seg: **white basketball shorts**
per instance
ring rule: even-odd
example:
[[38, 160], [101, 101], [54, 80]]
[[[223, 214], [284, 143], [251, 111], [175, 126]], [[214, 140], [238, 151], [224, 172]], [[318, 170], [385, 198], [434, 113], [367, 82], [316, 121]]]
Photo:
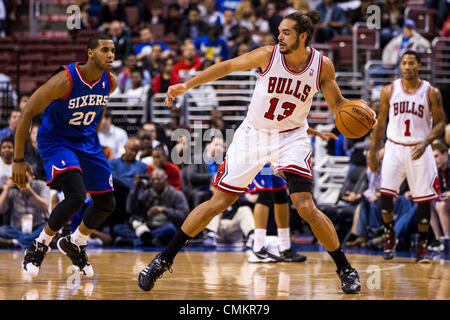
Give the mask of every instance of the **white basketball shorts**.
[[437, 168], [431, 146], [427, 147], [423, 155], [418, 160], [412, 160], [412, 153], [414, 146], [410, 146], [399, 144], [388, 139], [385, 146], [385, 152], [382, 164], [381, 181], [381, 188], [380, 193], [396, 198], [398, 194], [399, 188], [406, 177], [413, 199], [414, 203], [429, 202], [439, 198], [440, 193], [439, 186], [439, 182], [437, 174]]
[[242, 195], [247, 189], [255, 177], [268, 161], [270, 162], [275, 174], [281, 171], [286, 171], [303, 176], [312, 180], [313, 176], [311, 164], [311, 159], [312, 149], [310, 140], [306, 132], [308, 125], [281, 132], [261, 130], [254, 128], [246, 118], [236, 131], [234, 135], [233, 140], [228, 149], [224, 161], [219, 168], [215, 180], [215, 186], [221, 191], [235, 195]]

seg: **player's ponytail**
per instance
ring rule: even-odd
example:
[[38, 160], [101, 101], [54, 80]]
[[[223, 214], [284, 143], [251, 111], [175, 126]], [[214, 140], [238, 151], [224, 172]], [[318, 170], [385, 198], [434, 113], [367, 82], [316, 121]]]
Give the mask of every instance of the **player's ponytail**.
[[316, 11], [311, 11], [304, 13], [298, 11], [290, 14], [285, 17], [285, 19], [289, 19], [296, 22], [294, 28], [298, 34], [306, 32], [307, 34], [307, 38], [305, 44], [307, 47], [311, 40], [314, 32], [314, 25], [320, 21], [320, 14]]
[[320, 20], [320, 14], [316, 11], [310, 11], [305, 14], [311, 19], [311, 20], [314, 25], [318, 23]]

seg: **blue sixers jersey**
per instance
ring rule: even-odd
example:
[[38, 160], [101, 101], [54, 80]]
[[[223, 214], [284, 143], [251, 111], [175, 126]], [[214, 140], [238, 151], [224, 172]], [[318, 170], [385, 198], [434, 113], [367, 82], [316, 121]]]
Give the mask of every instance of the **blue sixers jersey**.
[[101, 148], [97, 135], [96, 128], [103, 115], [103, 109], [107, 102], [112, 86], [109, 72], [105, 71], [99, 79], [93, 83], [88, 83], [83, 77], [79, 69], [80, 62], [62, 66], [67, 72], [71, 82], [71, 87], [67, 95], [58, 99], [53, 100], [44, 111], [43, 116], [43, 122], [38, 131], [37, 139], [39, 144], [45, 145], [48, 142], [60, 142], [73, 149], [87, 153], [97, 153]]

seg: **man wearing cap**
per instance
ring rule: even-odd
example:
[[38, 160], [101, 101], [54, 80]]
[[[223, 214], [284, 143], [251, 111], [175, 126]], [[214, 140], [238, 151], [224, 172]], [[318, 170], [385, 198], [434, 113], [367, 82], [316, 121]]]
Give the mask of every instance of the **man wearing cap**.
[[416, 30], [416, 25], [413, 19], [405, 19], [403, 26], [403, 33], [398, 36], [394, 38], [387, 44], [383, 50], [382, 57], [383, 65], [396, 65], [400, 61], [399, 59], [403, 53], [408, 50], [412, 50], [421, 53], [427, 52], [430, 48], [430, 42], [419, 34]]

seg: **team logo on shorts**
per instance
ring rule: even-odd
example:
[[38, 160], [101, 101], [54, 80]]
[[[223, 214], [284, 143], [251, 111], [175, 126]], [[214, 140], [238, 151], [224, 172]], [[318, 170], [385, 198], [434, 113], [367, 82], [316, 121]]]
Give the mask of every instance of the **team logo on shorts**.
[[314, 73], [314, 69], [311, 69], [309, 74], [311, 77]]
[[105, 86], [105, 82], [102, 82], [102, 87], [104, 90]]
[[63, 166], [66, 166], [66, 163], [63, 159], [61, 162]]
[[112, 173], [109, 178], [109, 183], [112, 188], [113, 186], [113, 180]]

